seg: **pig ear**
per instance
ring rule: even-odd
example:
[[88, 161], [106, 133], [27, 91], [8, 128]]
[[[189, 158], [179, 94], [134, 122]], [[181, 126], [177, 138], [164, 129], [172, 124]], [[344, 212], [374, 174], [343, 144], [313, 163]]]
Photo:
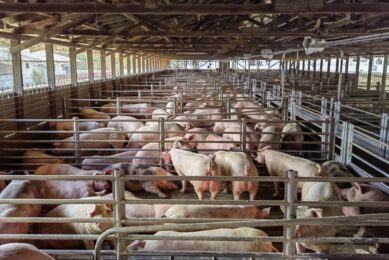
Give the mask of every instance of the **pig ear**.
[[57, 142], [52, 144], [54, 145], [53, 146], [58, 148], [59, 146], [60, 148], [61, 143]]
[[111, 213], [113, 210], [113, 205], [111, 204], [104, 204], [104, 207], [108, 213]]
[[249, 174], [249, 170], [250, 170], [248, 165], [245, 164], [244, 167], [244, 172], [245, 176], [248, 176]]
[[216, 155], [214, 154], [209, 154], [208, 157], [213, 160], [215, 159]]
[[178, 149], [180, 146], [181, 145], [180, 140], [176, 140], [173, 144], [173, 148], [174, 148]]
[[354, 188], [361, 192], [362, 192], [362, 189], [359, 183], [355, 182], [353, 182], [352, 185]]
[[89, 217], [94, 217], [96, 214], [97, 209], [97, 205], [95, 204], [94, 203], [94, 208], [92, 209], [93, 210], [88, 213]]
[[167, 152], [161, 152], [161, 154], [160, 154], [162, 159], [164, 159], [166, 161], [170, 161], [171, 158], [169, 153]]
[[105, 171], [104, 170], [104, 175], [113, 175], [113, 169], [109, 169]]
[[269, 216], [271, 208], [269, 207], [262, 209], [259, 214], [261, 219], [266, 218]]
[[137, 240], [135, 241], [128, 246], [127, 249], [132, 250], [137, 250], [145, 247], [145, 243], [146, 242]]
[[315, 218], [319, 218], [323, 217], [323, 209], [319, 208], [313, 208], [309, 209], [309, 212], [310, 216], [314, 217]]
[[189, 134], [187, 138], [190, 142], [191, 141], [195, 138], [195, 134], [191, 134], [190, 135]]

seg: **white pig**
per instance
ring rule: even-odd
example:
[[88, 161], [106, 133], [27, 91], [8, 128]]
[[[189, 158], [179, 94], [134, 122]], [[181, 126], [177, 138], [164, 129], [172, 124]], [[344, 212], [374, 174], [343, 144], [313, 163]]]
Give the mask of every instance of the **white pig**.
[[[174, 148], [167, 152], [163, 152], [161, 155], [164, 160], [166, 164], [172, 162], [176, 171], [178, 175], [183, 176], [221, 176], [220, 170], [216, 163], [211, 159], [207, 156], [200, 154], [195, 153], [184, 150]], [[219, 181], [189, 181], [194, 187], [197, 194], [200, 200], [204, 199], [204, 191], [209, 190], [211, 194], [211, 199], [215, 199], [218, 193], [219, 193], [220, 185]], [[182, 181], [182, 187], [181, 192], [185, 192], [187, 188], [188, 181]], [[177, 147], [176, 142], [172, 147]]]
[[[322, 167], [318, 164], [314, 162], [307, 159], [294, 156], [284, 153], [277, 151], [271, 150], [269, 146], [268, 146], [260, 150], [258, 150], [256, 160], [261, 164], [265, 164], [270, 175], [271, 176], [286, 176], [286, 173], [289, 169], [297, 172], [299, 177], [310, 177], [327, 176], [326, 172], [322, 170]], [[280, 189], [279, 182], [274, 182], [275, 190], [274, 196], [280, 196]], [[299, 181], [298, 186], [301, 191], [303, 183]]]
[[[159, 131], [159, 123], [155, 122], [140, 128], [134, 133], [132, 135], [130, 139], [128, 147], [131, 148], [141, 148], [149, 142], [155, 141], [159, 141], [160, 136]], [[174, 123], [168, 122], [164, 122], [164, 132], [165, 130], [164, 138], [167, 138], [177, 136], [184, 136], [184, 129], [181, 125]]]
[[129, 140], [134, 131], [144, 126], [144, 123], [140, 121], [134, 117], [128, 116], [117, 116], [113, 118], [112, 118], [110, 122], [108, 123], [107, 127], [110, 128], [122, 129], [125, 133]]
[[165, 216], [168, 218], [215, 218], [238, 219], [263, 219], [268, 217], [271, 208], [268, 208], [261, 210], [252, 205], [246, 206], [215, 205], [173, 205], [166, 211]]
[[[302, 190], [301, 201], [317, 202], [334, 201], [341, 201], [339, 188], [334, 183], [326, 182], [304, 182]], [[296, 233], [298, 238], [311, 238], [330, 237], [334, 237], [337, 230], [337, 227], [333, 225], [298, 225], [296, 228]], [[328, 206], [320, 208], [313, 208], [306, 206], [297, 206], [297, 219], [329, 217], [334, 216], [340, 216], [342, 213], [340, 206]], [[298, 253], [303, 253], [306, 248], [314, 251], [317, 253], [328, 253], [330, 244], [326, 243], [317, 243], [313, 244], [308, 242], [300, 243], [296, 243], [296, 248]]]
[[54, 258], [43, 252], [34, 246], [30, 244], [24, 243], [7, 243], [9, 244], [1, 245], [0, 248], [0, 260], [24, 260], [28, 259], [29, 260], [55, 260]]
[[[229, 252], [279, 252], [272, 244], [272, 242], [256, 241], [249, 242], [243, 241], [215, 241], [197, 240], [193, 241], [189, 240], [150, 240], [146, 242], [142, 242], [136, 241], [129, 246], [129, 249], [137, 249], [144, 245], [144, 250], [149, 251], [196, 251]], [[265, 232], [254, 228], [246, 227], [240, 227], [242, 228], [230, 229], [224, 228], [209, 230], [189, 232], [163, 231], [159, 231], [154, 236], [183, 236], [181, 237], [192, 236], [208, 237], [217, 236], [236, 237], [259, 236], [268, 236]]]
[[[283, 142], [282, 144], [282, 148], [286, 150], [299, 150], [303, 149], [304, 141], [304, 135], [302, 134], [302, 130], [299, 124], [297, 123], [287, 123], [282, 129], [282, 133], [281, 137]], [[289, 143], [284, 143], [286, 142], [291, 142]]]
[[80, 118], [87, 119], [93, 119], [97, 120], [102, 119], [110, 119], [111, 117], [105, 113], [103, 112], [97, 111], [97, 110], [86, 107], [84, 108], [80, 108], [80, 115], [79, 113]]
[[[246, 153], [240, 152], [232, 152], [220, 151], [215, 153], [212, 157], [214, 157], [215, 161], [220, 168], [223, 175], [230, 176], [258, 176], [258, 172], [254, 164], [251, 159]], [[258, 191], [258, 181], [232, 181], [234, 200], [239, 200], [240, 196], [242, 192], [248, 191], [250, 195], [250, 200], [254, 200], [256, 195]]]
[[[112, 205], [96, 204], [63, 204], [55, 208], [46, 215], [46, 217], [65, 218], [112, 218]], [[87, 223], [37, 223], [35, 230], [35, 234], [99, 234], [113, 226], [112, 222], [105, 223], [93, 222]], [[94, 249], [93, 240], [36, 240], [36, 245], [40, 248], [67, 249], [82, 248], [83, 244], [87, 250]], [[90, 197], [84, 199], [104, 199], [101, 197]]]

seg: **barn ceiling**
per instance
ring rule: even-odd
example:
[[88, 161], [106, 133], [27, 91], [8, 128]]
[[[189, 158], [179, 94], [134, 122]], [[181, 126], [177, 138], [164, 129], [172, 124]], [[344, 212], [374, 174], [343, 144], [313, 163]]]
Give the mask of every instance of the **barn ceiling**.
[[[175, 58], [223, 58], [241, 56], [249, 54], [256, 55], [263, 49], [279, 50], [301, 46], [304, 36], [312, 36], [330, 41], [374, 34], [389, 32], [389, 1], [359, 0], [328, 1], [320, 0], [267, 0], [223, 1], [201, 0], [194, 1], [176, 0], [145, 1], [115, 0], [81, 1], [35, 0], [13, 1], [0, 0], [0, 37], [23, 40], [21, 44], [13, 47], [12, 51], [17, 51], [41, 42], [61, 43], [70, 46], [79, 47], [78, 51], [83, 51], [89, 48], [104, 48], [117, 51], [137, 54], [166, 55]], [[367, 47], [366, 43], [352, 43], [342, 48], [348, 53], [388, 52], [389, 41], [382, 39]]]

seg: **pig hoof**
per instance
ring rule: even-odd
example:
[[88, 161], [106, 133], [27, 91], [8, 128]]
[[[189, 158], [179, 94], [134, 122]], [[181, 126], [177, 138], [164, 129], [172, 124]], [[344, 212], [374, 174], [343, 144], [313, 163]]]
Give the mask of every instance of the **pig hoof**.
[[158, 197], [162, 199], [167, 198], [167, 195], [165, 194], [160, 194]]
[[185, 189], [181, 189], [180, 191], [181, 193], [185, 193], [187, 191]]
[[279, 197], [281, 195], [279, 193], [275, 193], [271, 196], [274, 197]]

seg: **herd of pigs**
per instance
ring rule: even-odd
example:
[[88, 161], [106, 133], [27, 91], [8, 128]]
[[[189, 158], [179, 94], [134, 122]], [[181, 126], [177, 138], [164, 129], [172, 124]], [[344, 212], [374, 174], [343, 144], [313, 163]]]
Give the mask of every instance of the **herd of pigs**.
[[[294, 170], [301, 177], [339, 176], [344, 177], [353, 176], [346, 167], [335, 161], [328, 161], [321, 165], [308, 159], [300, 157], [298, 151], [303, 149], [304, 138], [300, 125], [296, 122], [284, 124], [275, 110], [266, 111], [256, 101], [236, 101], [232, 109], [235, 113], [229, 119], [221, 108], [207, 108], [207, 102], [198, 106], [194, 103], [183, 104], [188, 112], [178, 116], [172, 116], [173, 105], [170, 101], [165, 108], [154, 109], [148, 103], [134, 104], [122, 104], [121, 111], [124, 115], [114, 117], [116, 110], [115, 104], [103, 105], [99, 111], [92, 108], [80, 108], [79, 117], [90, 120], [79, 122], [78, 148], [88, 151], [82, 154], [90, 156], [81, 161], [80, 168], [66, 164], [62, 156], [74, 153], [73, 122], [58, 121], [49, 123], [49, 129], [57, 131], [51, 155], [37, 148], [24, 152], [22, 163], [30, 175], [111, 175], [115, 169], [122, 169], [125, 175], [151, 175], [166, 176], [175, 173], [181, 176], [259, 176], [256, 163], [263, 165], [271, 176], [284, 176], [288, 170]], [[99, 180], [41, 180], [37, 181], [13, 180], [8, 183], [0, 181], [0, 199], [112, 199], [111, 182]], [[126, 204], [125, 209], [126, 218], [214, 218], [237, 219], [261, 219], [269, 216], [270, 208], [260, 209], [254, 206], [141, 204]], [[152, 240], [148, 241], [132, 241], [128, 246], [128, 250], [138, 250], [248, 252], [278, 252], [271, 242], [257, 241], [229, 241]], [[297, 187], [303, 201], [388, 201], [388, 195], [368, 184], [357, 183], [299, 182]], [[59, 205], [19, 204], [0, 204], [0, 217], [42, 217], [93, 218], [112, 217], [112, 205], [100, 204], [67, 204]], [[93, 240], [52, 240], [38, 239], [31, 245], [24, 240], [9, 238], [0, 240], [0, 259], [54, 259], [39, 249], [94, 249]], [[0, 234], [99, 234], [112, 227], [112, 223], [91, 222], [85, 223], [16, 223], [0, 222]], [[201, 201], [209, 190], [211, 200], [216, 199], [221, 189], [227, 194], [232, 191], [234, 200], [239, 200], [242, 193], [249, 192], [249, 200], [254, 200], [259, 192], [259, 181], [234, 181], [222, 183], [217, 180], [205, 181], [182, 181], [181, 192], [188, 192], [189, 182]], [[386, 212], [383, 208], [363, 207], [343, 207], [337, 206], [319, 207], [297, 206], [297, 219]], [[131, 200], [141, 199], [130, 193], [143, 190], [156, 195], [160, 198], [167, 198], [166, 191], [178, 189], [177, 183], [171, 181], [154, 180], [150, 181], [125, 181], [125, 198]], [[229, 237], [268, 236], [265, 232], [255, 228], [242, 227], [233, 229], [224, 228], [192, 232], [159, 231], [155, 236], [224, 236]], [[335, 226], [306, 225], [297, 227], [296, 232], [298, 238], [334, 237], [339, 229]], [[307, 249], [317, 252], [328, 252], [330, 243], [296, 243], [297, 252], [302, 253]], [[245, 152], [241, 151], [241, 122], [233, 121], [239, 117], [244, 117], [257, 123], [246, 124]], [[155, 121], [161, 117], [168, 120], [164, 124], [163, 153], [160, 149], [159, 122]], [[108, 149], [121, 152], [113, 154], [95, 154], [91, 157], [90, 150]], [[275, 182], [275, 197], [281, 196], [280, 184]], [[293, 150], [293, 155], [279, 151]], [[164, 168], [158, 167], [162, 159]]]

